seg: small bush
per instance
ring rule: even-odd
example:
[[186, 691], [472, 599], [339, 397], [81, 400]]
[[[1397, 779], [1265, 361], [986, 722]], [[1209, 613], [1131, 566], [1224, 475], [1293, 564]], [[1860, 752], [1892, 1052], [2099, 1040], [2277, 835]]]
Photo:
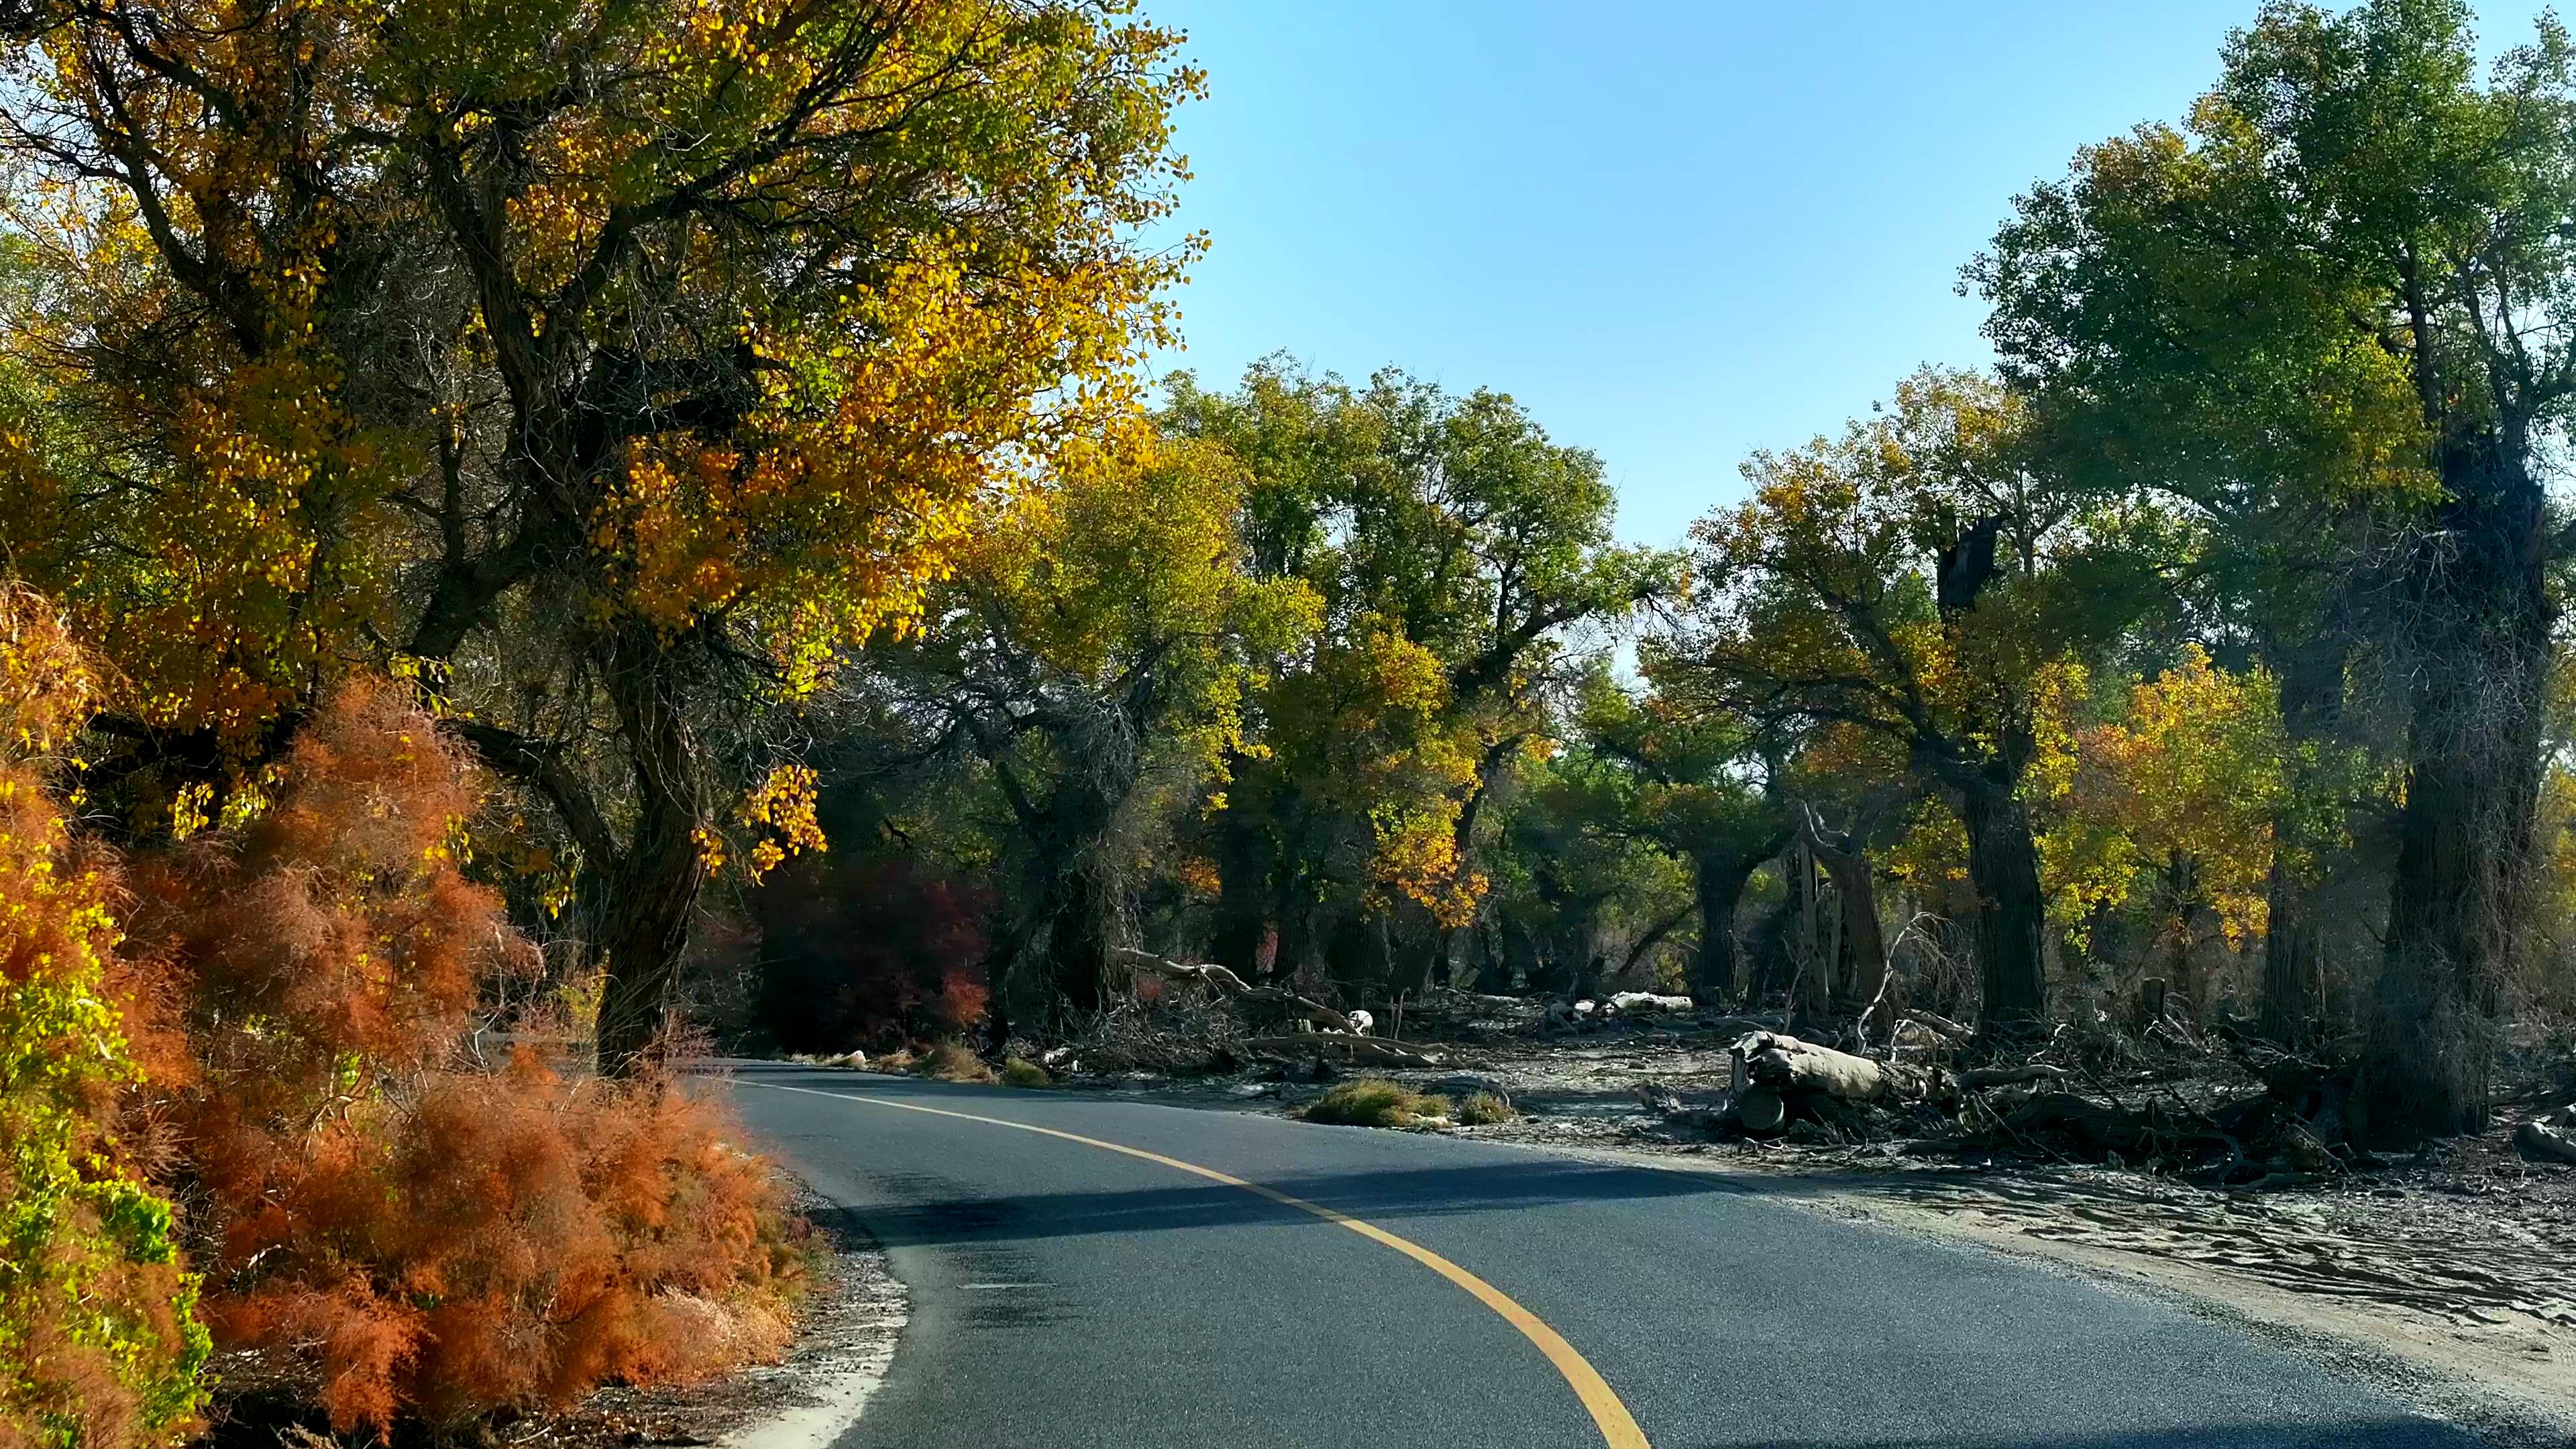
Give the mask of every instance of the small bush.
[[909, 1074], [914, 1071], [918, 1058], [907, 1048], [898, 1048], [869, 1059], [866, 1069], [885, 1074]]
[[555, 1072], [528, 1050], [493, 1069], [465, 1048], [477, 1011], [500, 978], [534, 969], [536, 949], [508, 925], [499, 899], [457, 869], [457, 827], [482, 801], [481, 781], [457, 747], [393, 684], [342, 689], [298, 736], [274, 805], [260, 818], [137, 861], [125, 1025], [147, 1070], [135, 1117], [169, 1124], [191, 1255], [207, 1274], [202, 1311], [223, 1348], [261, 1350], [297, 1370], [337, 1430], [387, 1438], [397, 1417], [452, 1429], [492, 1411], [567, 1401], [606, 1381], [643, 1385], [699, 1379], [781, 1349], [808, 1264], [778, 1173], [734, 1145], [742, 1135], [709, 1100], [655, 1079], [614, 1082]]
[[1004, 1085], [1021, 1088], [1044, 1088], [1053, 1085], [1053, 1079], [1044, 1067], [1020, 1057], [1011, 1057], [1006, 1059], [1001, 1070], [1001, 1080]]
[[1302, 1115], [1308, 1121], [1327, 1124], [1409, 1129], [1423, 1125], [1428, 1120], [1448, 1117], [1451, 1105], [1446, 1098], [1418, 1093], [1386, 1079], [1364, 1078], [1337, 1085], [1307, 1107]]
[[913, 1070], [917, 1075], [934, 1080], [961, 1083], [991, 1083], [996, 1079], [993, 1070], [962, 1042], [952, 1040], [939, 1043], [914, 1063]]
[[1512, 1120], [1516, 1115], [1515, 1110], [1504, 1096], [1490, 1091], [1476, 1091], [1467, 1096], [1457, 1107], [1455, 1119], [1460, 1125], [1471, 1126], [1492, 1125]]

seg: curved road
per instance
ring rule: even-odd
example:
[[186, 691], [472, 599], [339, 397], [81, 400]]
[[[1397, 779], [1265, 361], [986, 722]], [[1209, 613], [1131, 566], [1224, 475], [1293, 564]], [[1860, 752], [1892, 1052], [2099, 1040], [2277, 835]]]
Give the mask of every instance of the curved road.
[[819, 1192], [885, 1245], [914, 1305], [887, 1382], [837, 1449], [1437, 1449], [1953, 1446], [1957, 1449], [2254, 1449], [2255, 1445], [2465, 1449], [2472, 1441], [2359, 1384], [2163, 1305], [1902, 1234], [1841, 1222], [1770, 1199], [1761, 1180], [1611, 1166], [1486, 1144], [1060, 1093], [1019, 1092], [761, 1064], [735, 1068], [730, 1093], [746, 1121]]

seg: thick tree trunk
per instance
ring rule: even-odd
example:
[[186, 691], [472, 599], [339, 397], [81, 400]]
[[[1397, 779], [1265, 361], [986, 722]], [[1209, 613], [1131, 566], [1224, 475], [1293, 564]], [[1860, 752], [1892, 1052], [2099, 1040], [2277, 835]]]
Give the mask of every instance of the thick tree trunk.
[[1816, 858], [1832, 883], [1839, 956], [1833, 976], [1832, 1009], [1837, 1017], [1857, 1018], [1872, 1005], [1886, 983], [1887, 965], [1883, 927], [1877, 910], [1874, 875], [1866, 851], [1848, 836], [1821, 836], [1813, 842]]
[[1973, 941], [1981, 982], [1980, 1036], [1990, 1040], [2028, 1037], [2045, 1028], [2046, 992], [2043, 943], [2045, 916], [2036, 849], [2027, 812], [2011, 788], [1981, 779], [1961, 792], [1961, 814], [1969, 840], [1969, 875], [1978, 897]]
[[694, 909], [705, 875], [687, 816], [675, 821], [657, 809], [613, 874], [600, 940], [605, 969], [596, 1032], [597, 1063], [603, 1075], [629, 1075], [648, 1062], [668, 1015]]
[[1692, 994], [1703, 1008], [1734, 1000], [1738, 992], [1738, 952], [1734, 929], [1735, 916], [1749, 880], [1763, 861], [1730, 854], [1701, 855], [1695, 862], [1697, 897], [1702, 929], [1689, 976]]
[[2551, 612], [2545, 589], [2542, 495], [2524, 467], [2522, 450], [2492, 441], [2476, 446], [2453, 441], [2439, 459], [2449, 495], [2409, 569], [2414, 636], [2405, 641], [2413, 666], [2408, 768], [2386, 950], [2372, 1005], [2356, 1108], [2366, 1134], [2379, 1140], [2476, 1130], [2488, 1122], [2494, 1027], [2503, 987], [2516, 968], [2534, 848]]
[[615, 652], [606, 676], [634, 768], [639, 815], [619, 857], [603, 871], [606, 886], [597, 947], [605, 963], [595, 1039], [598, 1067], [606, 1075], [628, 1075], [644, 1065], [665, 1024], [696, 901], [707, 874], [696, 832], [699, 822], [696, 786], [685, 725], [658, 672], [656, 642], [645, 639]]

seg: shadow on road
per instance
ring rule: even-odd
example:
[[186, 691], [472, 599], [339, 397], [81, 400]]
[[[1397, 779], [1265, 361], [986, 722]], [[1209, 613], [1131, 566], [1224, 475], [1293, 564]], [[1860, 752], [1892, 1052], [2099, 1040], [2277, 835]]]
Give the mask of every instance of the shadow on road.
[[[931, 1195], [869, 1212], [869, 1229], [888, 1246], [1196, 1229], [1262, 1222], [1315, 1222], [1313, 1218], [1230, 1185], [1208, 1183], [1097, 1192], [1022, 1192], [1005, 1195]], [[1554, 1204], [1691, 1197], [1732, 1190], [1720, 1180], [1583, 1165], [1479, 1165], [1474, 1166], [1313, 1174], [1263, 1174], [1263, 1185], [1353, 1216], [1384, 1223], [1405, 1219], [1509, 1211]], [[907, 1177], [888, 1179], [901, 1190], [938, 1192], [938, 1179]]]
[[[1230, 1185], [1182, 1179], [1168, 1185], [1095, 1191], [980, 1190], [983, 1184], [909, 1174], [885, 1179], [904, 1201], [870, 1208], [867, 1227], [887, 1247], [1213, 1228], [1263, 1222], [1315, 1222], [1305, 1214]], [[1257, 1174], [1262, 1185], [1356, 1217], [1383, 1222], [1596, 1202], [1685, 1199], [1753, 1190], [1754, 1183], [1714, 1174], [1672, 1173], [1527, 1154], [1502, 1162], [1317, 1172], [1267, 1171]], [[985, 1089], [893, 1079], [876, 1088], [888, 1095], [986, 1112], [1010, 1099]], [[847, 1076], [808, 1073], [803, 1079], [758, 1073], [800, 1085], [816, 1076], [846, 1086]]]

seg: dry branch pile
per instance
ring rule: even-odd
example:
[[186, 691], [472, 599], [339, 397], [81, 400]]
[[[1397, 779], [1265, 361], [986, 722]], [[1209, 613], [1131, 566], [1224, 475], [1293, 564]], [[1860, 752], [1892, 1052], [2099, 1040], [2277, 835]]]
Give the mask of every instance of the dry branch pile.
[[1231, 1070], [1255, 1060], [1289, 1061], [1383, 1068], [1440, 1068], [1449, 1062], [1445, 1054], [1400, 1041], [1366, 1034], [1367, 1021], [1282, 987], [1250, 984], [1221, 964], [1179, 962], [1134, 948], [1118, 948], [1112, 958], [1135, 975], [1184, 989], [1165, 993], [1152, 1003], [1126, 1002], [1114, 1006], [1077, 1037], [1065, 1059], [1089, 1071], [1189, 1074]]
[[[2218, 1044], [2180, 1027], [2113, 1048], [2066, 1031], [2025, 1057], [1965, 1068], [1951, 1060], [1966, 1045], [1964, 1029], [1924, 1014], [1895, 1022], [1888, 1050], [1866, 1055], [1770, 1029], [1745, 1033], [1729, 1045], [1730, 1080], [1716, 1103], [1689, 1104], [1668, 1089], [1640, 1089], [1648, 1109], [1677, 1127], [1823, 1143], [1909, 1143], [1908, 1152], [1940, 1155], [1955, 1151], [2038, 1162], [2095, 1162], [2174, 1171], [2220, 1186], [2285, 1186], [2319, 1180], [2373, 1160], [2348, 1144], [2342, 1122], [2345, 1079], [2314, 1063], [2257, 1048]], [[2558, 1161], [2561, 1149], [2576, 1151], [2576, 1120], [2535, 1122], [2521, 1134], [2525, 1156]]]

